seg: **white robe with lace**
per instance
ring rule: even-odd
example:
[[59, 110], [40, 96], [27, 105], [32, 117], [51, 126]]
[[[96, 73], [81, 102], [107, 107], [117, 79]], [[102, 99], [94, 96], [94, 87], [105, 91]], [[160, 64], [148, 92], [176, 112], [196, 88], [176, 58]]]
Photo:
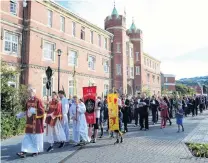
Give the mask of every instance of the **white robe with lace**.
[[79, 102], [78, 107], [76, 112], [76, 105], [77, 104], [73, 103], [70, 108], [70, 117], [73, 119], [73, 117], [77, 117], [76, 119], [78, 120], [73, 120], [73, 135], [73, 139], [75, 143], [79, 143], [80, 141], [80, 135], [82, 138], [85, 142], [89, 142], [88, 131], [87, 123], [86, 120], [85, 116], [86, 108], [84, 104], [85, 103], [80, 103]]
[[62, 127], [65, 133], [66, 137], [66, 142], [69, 142], [70, 138], [69, 131], [69, 124], [68, 119], [69, 105], [68, 99], [64, 97], [64, 98], [61, 99], [62, 107], [62, 122], [61, 120]]

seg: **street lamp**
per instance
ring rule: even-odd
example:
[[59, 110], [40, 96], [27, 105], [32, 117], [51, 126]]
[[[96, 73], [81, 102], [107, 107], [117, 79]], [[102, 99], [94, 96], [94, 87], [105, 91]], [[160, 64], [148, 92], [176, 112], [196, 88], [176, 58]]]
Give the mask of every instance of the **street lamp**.
[[63, 52], [59, 49], [57, 50], [58, 54], [58, 92], [60, 89], [60, 57], [62, 53]]

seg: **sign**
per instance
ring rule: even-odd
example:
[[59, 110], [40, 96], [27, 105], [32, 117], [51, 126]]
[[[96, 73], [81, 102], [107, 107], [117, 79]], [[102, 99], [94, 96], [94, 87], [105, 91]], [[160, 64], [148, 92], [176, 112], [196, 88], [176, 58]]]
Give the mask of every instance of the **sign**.
[[118, 107], [118, 95], [116, 94], [109, 94], [108, 97], [108, 105], [109, 121], [109, 127], [111, 131], [119, 130], [119, 123], [118, 110], [119, 112]]
[[94, 110], [95, 109], [96, 93], [96, 86], [93, 86], [89, 87], [83, 87], [83, 95], [84, 101], [86, 108], [85, 117], [86, 115], [86, 120], [88, 124], [95, 124], [96, 122], [96, 118]]

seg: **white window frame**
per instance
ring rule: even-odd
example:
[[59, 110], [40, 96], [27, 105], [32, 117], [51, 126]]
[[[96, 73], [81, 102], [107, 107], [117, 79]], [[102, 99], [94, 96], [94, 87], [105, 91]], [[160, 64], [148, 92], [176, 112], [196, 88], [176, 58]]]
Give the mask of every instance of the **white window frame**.
[[150, 83], [150, 75], [151, 74], [147, 73], [147, 83]]
[[[43, 98], [46, 97], [47, 97], [47, 89], [46, 88], [47, 78], [44, 74], [44, 76], [42, 76], [42, 81], [41, 79], [42, 85], [41, 83], [42, 87], [42, 93], [41, 93]], [[51, 80], [51, 91], [49, 92], [49, 96], [52, 96], [52, 92], [54, 91], [54, 77], [52, 77]], [[46, 94], [44, 97], [44, 86], [46, 90]], [[44, 85], [44, 77], [46, 79], [46, 83]]]
[[104, 38], [104, 48], [107, 49], [108, 48], [107, 43], [107, 38]]
[[165, 80], [166, 84], [168, 82], [168, 78], [166, 76]]
[[[20, 48], [19, 50], [20, 46], [20, 35], [19, 34], [8, 31], [5, 30], [4, 33], [3, 49], [4, 52], [10, 55], [19, 56], [19, 52]], [[10, 51], [5, 50], [6, 42], [9, 42], [10, 44]], [[14, 44], [18, 44], [16, 45], [17, 47], [17, 52], [13, 52], [12, 49], [13, 49], [12, 46]], [[17, 37], [17, 43], [12, 40], [13, 35], [14, 36]], [[6, 34], [10, 35], [10, 40], [6, 40]]]
[[121, 73], [121, 64], [116, 64], [116, 75], [121, 75], [122, 71]]
[[104, 61], [103, 65], [104, 69], [105, 74], [106, 73], [109, 73], [109, 62], [108, 61]]
[[[69, 79], [68, 82], [68, 95], [71, 94], [69, 95], [74, 96], [74, 92], [75, 94], [74, 89], [74, 79]], [[72, 82], [72, 86], [71, 87], [70, 82]], [[72, 91], [70, 91], [71, 88]]]
[[[17, 15], [18, 5], [18, 4], [16, 0], [10, 0], [10, 13], [14, 15]], [[15, 8], [14, 9], [12, 12], [11, 7]]]
[[139, 61], [139, 52], [136, 52], [136, 61]]
[[14, 88], [17, 88], [17, 83], [14, 81], [8, 81], [8, 86], [10, 86], [14, 85]]
[[94, 40], [94, 32], [92, 31], [90, 31], [90, 43], [93, 44]]
[[53, 22], [53, 12], [54, 11], [48, 10], [48, 27], [50, 27], [51, 29]]
[[61, 16], [60, 17], [60, 30], [63, 32], [65, 32], [65, 17]]
[[101, 35], [98, 35], [98, 44], [100, 48], [101, 46]]
[[134, 76], [134, 67], [130, 67], [130, 77], [133, 78]]
[[[85, 40], [85, 27], [82, 26], [81, 29], [80, 38], [81, 40]], [[82, 39], [82, 37], [83, 37], [83, 38]]]
[[140, 66], [136, 66], [136, 75], [140, 75]]
[[74, 22], [72, 22], [72, 36], [75, 37], [76, 37], [76, 23]]
[[[88, 55], [88, 70], [92, 70], [95, 71], [96, 61], [96, 57], [92, 55]], [[92, 61], [90, 61], [91, 59], [89, 58], [92, 58]]]
[[107, 96], [109, 92], [109, 84], [104, 84], [104, 96]]
[[[55, 59], [55, 43], [54, 43], [47, 41], [44, 40], [43, 43], [43, 59], [46, 61], [53, 61], [54, 63]], [[53, 45], [53, 58], [51, 59], [45, 58], [44, 52], [45, 50], [45, 45], [44, 47], [45, 43]]]
[[133, 49], [134, 48], [130, 47], [130, 57], [133, 58]]
[[121, 53], [121, 43], [116, 43], [116, 51], [117, 53]]
[[[78, 65], [78, 52], [75, 50], [69, 50], [68, 53], [68, 66], [73, 66], [77, 67]], [[75, 52], [75, 56], [75, 57], [71, 55], [74, 54], [74, 53], [71, 52]], [[74, 59], [76, 61], [71, 61]]]

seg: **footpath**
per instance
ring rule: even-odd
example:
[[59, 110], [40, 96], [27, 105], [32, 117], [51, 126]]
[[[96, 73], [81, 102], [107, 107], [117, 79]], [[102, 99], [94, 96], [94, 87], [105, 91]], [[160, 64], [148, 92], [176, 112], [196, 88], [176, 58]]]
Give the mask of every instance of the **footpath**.
[[[50, 153], [45, 152], [40, 155], [36, 157], [29, 157], [22, 159], [16, 156], [16, 152], [19, 152], [21, 149], [21, 142], [23, 138], [23, 135], [14, 137], [1, 142], [1, 162], [3, 163], [7, 162], [14, 163], [60, 163], [64, 162], [71, 163], [97, 163], [95, 162], [102, 163], [145, 163], [164, 163], [162, 162], [173, 163], [208, 163], [208, 159], [200, 158], [195, 158], [189, 151], [184, 142], [189, 142], [208, 143], [208, 111], [206, 111], [201, 115], [196, 116], [198, 117], [192, 117], [190, 116], [184, 119], [185, 132], [177, 133], [177, 126], [175, 123], [175, 119], [172, 119], [172, 126], [168, 126], [164, 129], [160, 129], [160, 124], [153, 125], [155, 126], [150, 125], [150, 131], [139, 131], [139, 127], [134, 127], [132, 123], [129, 126], [129, 132], [124, 135], [124, 144], [114, 145], [115, 139], [109, 139], [106, 133], [103, 139], [98, 139], [97, 143], [93, 144], [89, 144], [85, 146], [81, 147], [73, 147], [73, 144], [68, 144], [62, 149], [58, 149], [58, 143], [56, 148]], [[44, 146], [45, 150], [46, 151], [49, 144], [45, 142]], [[72, 126], [70, 126], [70, 133], [72, 133]]]

